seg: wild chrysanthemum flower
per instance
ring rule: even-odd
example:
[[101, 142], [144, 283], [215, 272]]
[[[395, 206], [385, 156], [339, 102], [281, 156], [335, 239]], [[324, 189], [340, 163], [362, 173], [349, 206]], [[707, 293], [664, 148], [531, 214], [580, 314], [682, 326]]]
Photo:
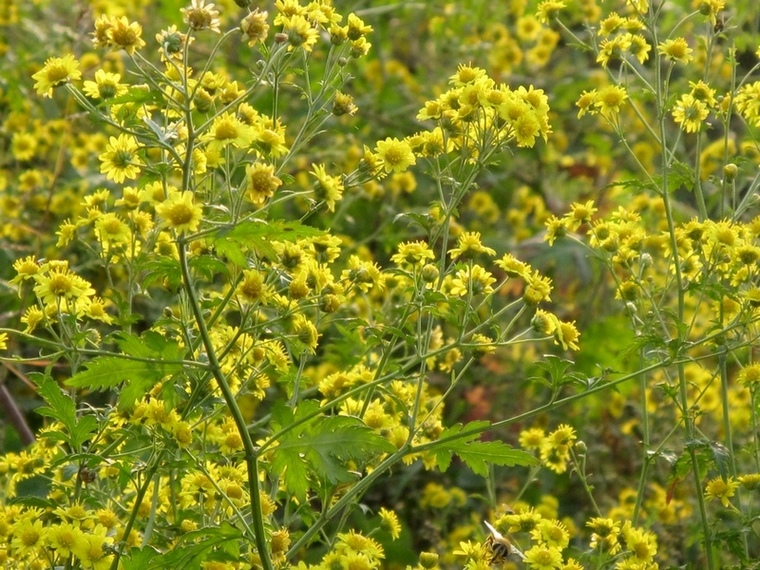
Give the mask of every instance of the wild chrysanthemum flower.
[[735, 100], [736, 107], [740, 114], [751, 124], [755, 126], [760, 126], [760, 80], [752, 83], [748, 83], [739, 88]]
[[489, 272], [479, 265], [474, 265], [457, 271], [455, 278], [451, 281], [451, 295], [455, 296], [464, 297], [471, 295], [489, 294], [493, 292], [491, 285], [497, 280]]
[[480, 232], [463, 232], [458, 239], [456, 247], [449, 250], [449, 254], [452, 260], [462, 257], [469, 258], [477, 254], [481, 253], [492, 257], [496, 252], [491, 248], [484, 246], [481, 241], [481, 236]]
[[[156, 34], [155, 38], [160, 47], [160, 55], [162, 61], [167, 61], [168, 59], [181, 60], [184, 48], [188, 40], [187, 34], [180, 32], [175, 25], [173, 25], [168, 28], [163, 30]], [[191, 36], [188, 41], [192, 42], [195, 38]]]
[[164, 221], [165, 225], [179, 233], [190, 232], [196, 231], [202, 218], [202, 207], [194, 202], [193, 193], [188, 191], [174, 193], [164, 201], [156, 206], [156, 212]]
[[587, 526], [593, 530], [590, 545], [592, 549], [611, 554], [615, 554], [620, 551], [621, 547], [618, 538], [621, 531], [621, 524], [610, 518], [596, 517], [587, 522]]
[[334, 96], [331, 111], [336, 116], [353, 115], [357, 112], [358, 108], [354, 103], [353, 96], [337, 91]]
[[220, 21], [218, 17], [219, 13], [215, 8], [215, 3], [209, 3], [207, 5], [205, 0], [192, 0], [190, 7], [181, 9], [184, 22], [193, 30], [202, 30], [207, 29], [219, 33], [220, 31], [219, 25]]
[[83, 92], [92, 99], [108, 99], [125, 94], [128, 90], [127, 86], [120, 83], [121, 75], [117, 73], [110, 73], [100, 69], [95, 72], [95, 81], [85, 81], [83, 85]]
[[619, 112], [621, 107], [628, 97], [627, 91], [624, 87], [616, 85], [610, 85], [600, 89], [596, 94], [594, 105], [602, 115], [610, 119], [616, 117]]
[[401, 267], [420, 267], [427, 262], [435, 259], [435, 254], [427, 243], [419, 241], [414, 242], [409, 242], [401, 243], [398, 247], [398, 251], [391, 257], [391, 261]]
[[705, 102], [697, 99], [692, 94], [684, 94], [676, 102], [672, 112], [675, 122], [681, 125], [681, 128], [688, 133], [698, 132], [702, 127], [702, 125], [709, 114], [709, 110]]
[[550, 300], [550, 295], [552, 288], [551, 278], [541, 275], [535, 270], [530, 276], [526, 278], [526, 287], [522, 299], [526, 304], [534, 306], [542, 302], [546, 302]]
[[394, 540], [400, 536], [401, 531], [401, 527], [396, 513], [383, 507], [379, 509], [379, 514], [381, 521], [381, 527], [389, 533]]
[[372, 32], [373, 30], [372, 26], [365, 24], [362, 19], [353, 13], [349, 13], [347, 20], [348, 34], [348, 39], [354, 41], [359, 39], [363, 36]]
[[382, 141], [378, 141], [375, 148], [375, 152], [381, 161], [383, 169], [386, 173], [395, 172], [403, 172], [410, 166], [416, 164], [416, 158], [409, 143], [406, 139], [389, 138]]
[[576, 102], [576, 106], [580, 109], [576, 118], [580, 118], [588, 112], [594, 114], [596, 111], [594, 107], [598, 94], [595, 89], [590, 91], [584, 91]]
[[536, 529], [531, 533], [533, 538], [540, 543], [546, 544], [548, 546], [557, 548], [561, 550], [568, 546], [570, 538], [570, 534], [567, 527], [561, 522], [556, 520], [542, 520]]
[[658, 44], [658, 52], [672, 62], [676, 62], [686, 64], [693, 59], [692, 53], [693, 51], [684, 38], [680, 37], [671, 40], [667, 40]]
[[9, 282], [12, 284], [19, 284], [27, 280], [31, 279], [40, 272], [40, 266], [34, 256], [29, 256], [16, 260], [13, 264], [13, 268], [16, 272], [17, 275]]
[[269, 31], [268, 16], [268, 12], [256, 8], [242, 19], [240, 27], [244, 37], [247, 38], [249, 47], [255, 46], [256, 44], [265, 40]]
[[49, 270], [40, 272], [34, 276], [36, 283], [34, 291], [43, 304], [50, 305], [55, 305], [57, 300], [76, 301], [86, 296], [92, 296], [95, 292], [88, 281], [70, 271], [67, 264], [52, 266]]
[[513, 278], [518, 277], [525, 279], [530, 278], [531, 274], [531, 269], [528, 264], [517, 259], [511, 254], [505, 254], [502, 258], [496, 261], [495, 265], [505, 271], [508, 276]]
[[34, 157], [38, 147], [38, 139], [34, 134], [23, 132], [17, 132], [19, 133], [14, 133], [11, 144], [11, 151], [14, 158], [19, 161], [26, 161], [30, 160]]
[[740, 484], [734, 477], [729, 477], [725, 479], [722, 477], [717, 477], [707, 482], [705, 489], [705, 499], [710, 500], [718, 499], [724, 507], [728, 507], [730, 503], [730, 498], [734, 496], [736, 490]]
[[82, 536], [78, 536], [76, 541], [71, 550], [73, 554], [77, 557], [84, 568], [90, 568], [97, 570], [108, 568], [112, 561], [113, 557], [111, 546], [114, 539], [106, 535], [108, 530], [101, 525], [97, 525]]
[[560, 322], [554, 331], [555, 343], [560, 345], [565, 350], [579, 350], [579, 345], [577, 344], [580, 334], [575, 325], [575, 321], [571, 322]]
[[273, 196], [278, 187], [282, 185], [282, 180], [275, 175], [273, 165], [256, 162], [246, 167], [246, 196], [253, 204], [260, 205]]
[[562, 0], [542, 0], [537, 7], [536, 17], [539, 22], [543, 24], [548, 24], [558, 18], [560, 12], [566, 7], [566, 3]]
[[77, 540], [81, 539], [84, 534], [84, 531], [70, 523], [52, 524], [48, 529], [47, 534], [47, 541], [51, 548], [55, 550], [56, 554], [61, 557], [67, 557], [71, 554], [71, 550]]
[[739, 373], [737, 379], [741, 385], [751, 388], [756, 387], [754, 388], [760, 387], [760, 364], [755, 363], [745, 366]]
[[294, 15], [281, 18], [284, 33], [287, 40], [289, 49], [302, 48], [307, 52], [311, 52], [319, 37], [319, 32], [317, 28], [313, 27], [306, 17], [299, 15]]
[[119, 183], [123, 183], [125, 179], [134, 179], [138, 176], [142, 162], [137, 154], [139, 149], [137, 141], [133, 136], [126, 134], [121, 134], [117, 137], [110, 137], [109, 142], [104, 153], [98, 156], [101, 163], [100, 172], [104, 173], [110, 180]]
[[116, 214], [112, 212], [108, 212], [99, 216], [95, 222], [94, 227], [95, 233], [98, 240], [104, 248], [114, 245], [121, 244], [126, 244], [130, 242], [132, 235], [129, 226]]
[[68, 82], [77, 80], [81, 78], [81, 73], [79, 70], [79, 63], [72, 55], [68, 54], [62, 57], [52, 57], [47, 60], [40, 71], [32, 75], [32, 78], [36, 80], [34, 87], [37, 93], [46, 97], [52, 97], [53, 88]]
[[529, 565], [531, 569], [540, 570], [555, 570], [560, 567], [562, 560], [562, 555], [560, 549], [552, 546], [544, 545], [536, 545], [525, 552], [525, 563]]
[[602, 40], [599, 53], [597, 57], [596, 61], [606, 68], [611, 63], [618, 63], [622, 61], [631, 46], [631, 34], [622, 34], [609, 39]]
[[142, 38], [142, 28], [138, 22], [131, 22], [124, 16], [112, 19], [106, 33], [107, 42], [110, 47], [125, 50], [128, 54], [132, 54], [145, 46], [145, 42]]
[[639, 34], [631, 35], [631, 44], [628, 51], [642, 64], [648, 60], [651, 49], [651, 46], [643, 36]]
[[552, 215], [545, 221], [546, 231], [543, 239], [548, 242], [549, 245], [553, 245], [556, 239], [566, 236], [569, 229], [571, 229], [569, 220], [565, 217], [559, 218], [556, 216]]
[[656, 536], [652, 533], [631, 526], [627, 521], [622, 530], [622, 534], [625, 545], [625, 549], [631, 552], [631, 559], [644, 563], [653, 561], [657, 551], [657, 543]]
[[216, 118], [207, 132], [200, 137], [200, 140], [206, 143], [210, 151], [215, 152], [230, 145], [236, 148], [246, 148], [250, 147], [256, 136], [257, 132], [255, 128], [242, 122], [241, 120], [231, 113], [224, 113]]
[[340, 177], [326, 174], [325, 165], [319, 164], [315, 164], [310, 174], [316, 179], [314, 187], [314, 196], [316, 201], [320, 203], [322, 202], [326, 203], [329, 211], [334, 211], [335, 203], [342, 199], [343, 188], [343, 183]]

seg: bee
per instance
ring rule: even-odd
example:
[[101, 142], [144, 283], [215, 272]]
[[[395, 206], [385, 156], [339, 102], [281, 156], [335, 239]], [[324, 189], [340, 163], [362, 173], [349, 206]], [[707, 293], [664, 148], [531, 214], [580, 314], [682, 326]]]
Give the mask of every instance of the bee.
[[525, 557], [522, 551], [515, 546], [506, 538], [502, 535], [488, 522], [483, 522], [490, 532], [490, 534], [486, 540], [485, 544], [490, 552], [490, 564], [495, 565], [504, 565], [510, 556], [515, 555], [524, 561]]

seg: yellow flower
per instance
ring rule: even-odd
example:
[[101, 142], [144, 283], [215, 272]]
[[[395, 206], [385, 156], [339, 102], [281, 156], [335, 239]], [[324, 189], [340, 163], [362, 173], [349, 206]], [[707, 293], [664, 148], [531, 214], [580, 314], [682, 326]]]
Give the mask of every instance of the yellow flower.
[[268, 12], [256, 8], [241, 21], [240, 27], [244, 37], [247, 38], [249, 47], [253, 47], [258, 43], [266, 39], [269, 29], [269, 25], [267, 21], [268, 16]]
[[1, 333], [0, 334], [0, 350], [6, 350], [7, 346], [8, 334], [4, 332], [3, 332]]
[[401, 531], [401, 527], [396, 513], [383, 507], [379, 511], [379, 515], [381, 519], [381, 528], [389, 532], [389, 533], [394, 540], [400, 536]]
[[63, 558], [68, 557], [71, 553], [71, 549], [77, 541], [84, 537], [84, 532], [79, 528], [70, 523], [61, 523], [53, 525], [48, 529], [47, 538], [48, 544], [55, 550], [57, 555]]
[[108, 99], [125, 94], [128, 90], [127, 86], [120, 83], [121, 75], [117, 73], [110, 73], [101, 69], [96, 71], [95, 77], [95, 81], [85, 81], [83, 85], [83, 92], [88, 96], [94, 99]]
[[101, 161], [100, 172], [105, 174], [107, 178], [117, 183], [123, 183], [125, 179], [136, 179], [140, 171], [141, 161], [137, 154], [139, 147], [137, 141], [133, 136], [126, 134], [121, 134], [117, 137], [110, 137], [109, 142], [104, 153], [99, 155], [99, 160]]
[[47, 60], [41, 70], [31, 76], [36, 80], [34, 87], [38, 94], [48, 97], [52, 97], [53, 88], [67, 82], [77, 80], [81, 78], [81, 73], [79, 70], [79, 62], [75, 60], [72, 55], [68, 54], [60, 58], [58, 57], [52, 57]]
[[221, 28], [219, 28], [220, 20], [218, 19], [219, 13], [215, 8], [215, 3], [206, 4], [204, 0], [193, 0], [190, 7], [181, 9], [184, 22], [193, 30], [200, 30], [207, 29], [219, 33]]
[[531, 569], [540, 570], [556, 570], [562, 563], [562, 555], [560, 549], [556, 547], [544, 545], [536, 545], [525, 552], [525, 562]]
[[632, 45], [630, 33], [615, 36], [611, 39], [603, 39], [600, 45], [600, 51], [596, 61], [606, 68], [610, 62], [619, 62], [623, 60], [626, 53]]
[[201, 136], [200, 140], [208, 144], [208, 149], [212, 152], [217, 152], [221, 149], [230, 145], [239, 148], [248, 148], [254, 140], [257, 132], [255, 128], [246, 124], [234, 115], [229, 113], [226, 113], [216, 118], [208, 131]]
[[27, 554], [32, 554], [42, 546], [45, 540], [46, 531], [41, 520], [39, 519], [33, 521], [28, 519], [23, 519], [13, 525], [12, 530], [13, 537], [10, 542], [10, 545], [15, 554], [20, 559], [25, 558]]
[[156, 213], [165, 221], [166, 225], [179, 233], [190, 232], [196, 231], [202, 218], [202, 207], [194, 202], [193, 193], [188, 191], [174, 193], [163, 202], [156, 206]]
[[626, 89], [623, 87], [615, 85], [610, 85], [599, 90], [594, 101], [594, 106], [598, 108], [602, 115], [608, 118], [612, 118], [617, 115], [621, 106], [628, 97]]
[[87, 296], [92, 296], [96, 292], [91, 287], [90, 283], [84, 279], [70, 271], [66, 264], [52, 266], [48, 271], [41, 272], [35, 275], [36, 284], [33, 290], [37, 296], [44, 304], [53, 305], [58, 299], [75, 301]]
[[14, 158], [19, 161], [27, 161], [32, 159], [35, 155], [38, 145], [38, 139], [30, 133], [20, 132], [18, 133], [14, 133], [11, 145], [11, 150]]
[[482, 245], [480, 232], [464, 232], [458, 237], [457, 247], [448, 250], [452, 260], [462, 257], [468, 258], [478, 253], [483, 253], [492, 257], [496, 253], [494, 249]]
[[692, 52], [694, 51], [688, 47], [688, 44], [684, 38], [677, 38], [661, 42], [658, 46], [658, 52], [673, 62], [687, 63], [693, 59]]
[[697, 99], [692, 94], [684, 94], [679, 98], [674, 107], [672, 114], [676, 123], [680, 124], [682, 129], [688, 133], [698, 132], [701, 128], [703, 123], [709, 114], [709, 110], [705, 102]]
[[111, 47], [125, 50], [128, 54], [132, 54], [146, 45], [144, 40], [141, 38], [142, 28], [138, 22], [131, 22], [124, 16], [110, 20], [110, 25], [106, 32], [107, 44]]
[[566, 3], [561, 0], [544, 0], [538, 5], [537, 10], [536, 17], [539, 22], [543, 24], [547, 24], [558, 18], [560, 11], [566, 8]]
[[579, 350], [579, 346], [577, 343], [580, 334], [575, 325], [575, 321], [571, 322], [559, 322], [559, 326], [554, 330], [555, 343], [560, 344], [564, 350], [570, 349], [575, 351]]
[[389, 137], [382, 141], [378, 141], [375, 148], [375, 152], [382, 164], [383, 168], [386, 173], [395, 172], [403, 172], [410, 166], [416, 164], [416, 159], [412, 151], [411, 146], [406, 139], [401, 140]]
[[724, 507], [728, 507], [730, 503], [730, 498], [734, 496], [736, 490], [740, 484], [735, 478], [731, 477], [725, 479], [722, 477], [717, 477], [707, 482], [705, 489], [705, 498], [708, 500], [718, 499]]
[[401, 243], [398, 247], [398, 252], [391, 257], [391, 261], [402, 267], [415, 266], [420, 267], [430, 260], [431, 261], [435, 259], [435, 254], [427, 243], [420, 241], [410, 242]]
[[107, 570], [111, 565], [113, 556], [110, 552], [110, 547], [113, 542], [113, 538], [106, 536], [107, 532], [106, 528], [99, 524], [86, 534], [77, 537], [75, 543], [71, 549], [73, 553], [79, 560], [83, 567], [93, 570]]
[[469, 295], [489, 294], [493, 292], [492, 284], [496, 281], [492, 274], [479, 265], [474, 265], [457, 271], [456, 276], [452, 281], [450, 293], [454, 296], [465, 297]]
[[365, 24], [355, 13], [349, 13], [347, 21], [347, 26], [348, 30], [347, 35], [349, 40], [355, 41], [359, 39], [363, 36], [373, 31], [372, 26]]
[[313, 166], [313, 170], [310, 172], [316, 179], [314, 190], [315, 200], [319, 203], [325, 202], [330, 212], [334, 211], [336, 201], [341, 200], [344, 187], [340, 177], [327, 174], [324, 165], [318, 164]]
[[525, 303], [529, 305], [536, 305], [542, 302], [550, 301], [550, 294], [552, 289], [551, 278], [540, 275], [536, 270], [530, 276], [526, 278], [526, 287], [522, 298]]
[[282, 17], [283, 32], [285, 35], [290, 49], [302, 47], [306, 52], [310, 52], [319, 38], [319, 31], [311, 25], [309, 21], [304, 16], [298, 15]]
[[275, 176], [274, 169], [272, 165], [257, 162], [246, 167], [246, 187], [248, 199], [254, 204], [263, 204], [267, 199], [272, 197], [277, 188], [282, 184], [282, 180]]
[[760, 386], [760, 364], [754, 363], [756, 364], [751, 364], [743, 368], [739, 373], [737, 379], [740, 384], [747, 387], [755, 387]]

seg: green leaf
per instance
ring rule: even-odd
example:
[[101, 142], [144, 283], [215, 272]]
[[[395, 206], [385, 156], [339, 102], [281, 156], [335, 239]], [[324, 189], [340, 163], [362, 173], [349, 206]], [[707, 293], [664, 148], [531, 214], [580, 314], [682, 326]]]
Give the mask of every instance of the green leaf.
[[41, 407], [36, 410], [40, 415], [53, 418], [60, 421], [70, 432], [76, 424], [76, 407], [72, 398], [64, 393], [56, 381], [49, 376], [41, 373], [32, 373], [28, 376], [37, 385], [39, 395], [44, 399], [48, 406]]
[[479, 441], [480, 435], [490, 424], [485, 421], [469, 422], [466, 426], [458, 424], [444, 430], [441, 435], [439, 443], [433, 448], [438, 468], [442, 471], [447, 470], [455, 453], [476, 475], [487, 477], [489, 465], [512, 466], [518, 465], [525, 466], [535, 464], [537, 460], [530, 454], [499, 441], [493, 441], [485, 442]]
[[84, 365], [86, 369], [76, 374], [64, 383], [69, 386], [94, 390], [103, 390], [112, 388], [122, 383], [126, 383], [119, 400], [119, 409], [129, 408], [158, 382], [166, 377], [183, 371], [183, 365], [177, 361], [182, 359], [185, 350], [175, 342], [167, 339], [153, 331], [147, 331], [141, 338], [127, 333], [121, 333], [117, 342], [122, 350], [129, 355], [141, 360], [133, 360], [123, 356], [105, 356], [97, 357]]
[[163, 256], [150, 259], [143, 264], [146, 271], [143, 277], [141, 285], [144, 289], [152, 285], [157, 284], [173, 290], [179, 288], [182, 282], [181, 268], [178, 261], [169, 257]]
[[207, 527], [183, 534], [174, 549], [163, 554], [148, 546], [130, 551], [128, 558], [123, 561], [123, 570], [162, 570], [166, 568], [181, 568], [185, 570], [194, 570], [200, 568], [201, 562], [212, 560], [232, 561], [235, 557], [236, 544], [243, 538], [243, 533], [228, 522], [223, 522], [220, 527]]
[[79, 449], [83, 443], [89, 439], [91, 435], [98, 427], [98, 420], [92, 416], [77, 417], [76, 405], [73, 399], [62, 391], [58, 383], [49, 376], [38, 373], [31, 373], [30, 377], [38, 387], [38, 391], [48, 405], [38, 408], [37, 412], [41, 415], [58, 420], [67, 429], [63, 439], [74, 449]]
[[272, 454], [272, 469], [281, 475], [288, 491], [300, 500], [304, 500], [309, 490], [320, 480], [336, 485], [355, 480], [356, 476], [347, 466], [351, 463], [360, 464], [382, 453], [392, 453], [397, 450], [391, 443], [369, 428], [359, 418], [344, 416], [325, 416], [321, 414], [309, 418], [320, 407], [316, 401], [301, 402], [295, 412], [282, 405], [273, 409], [273, 421], [283, 427], [299, 422], [304, 422], [283, 434]]
[[272, 241], [296, 241], [303, 238], [319, 236], [325, 234], [321, 230], [295, 222], [278, 220], [273, 221], [251, 220], [218, 229], [212, 245], [218, 252], [222, 252], [235, 264], [245, 266], [244, 262], [240, 263], [244, 256], [241, 246], [261, 256], [272, 259], [276, 257], [276, 252], [271, 244]]

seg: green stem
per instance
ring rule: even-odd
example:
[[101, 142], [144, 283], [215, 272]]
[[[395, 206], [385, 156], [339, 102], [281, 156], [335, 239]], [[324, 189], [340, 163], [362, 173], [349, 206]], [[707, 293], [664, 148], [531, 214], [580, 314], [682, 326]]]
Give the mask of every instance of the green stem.
[[180, 262], [183, 279], [183, 287], [188, 296], [190, 306], [195, 318], [205, 351], [207, 355], [211, 372], [216, 380], [223, 397], [243, 442], [248, 479], [248, 484], [251, 501], [251, 511], [255, 542], [264, 570], [274, 570], [266, 541], [258, 477], [258, 464], [256, 450], [241, 410], [219, 362], [201, 310], [194, 284], [191, 277], [187, 257], [186, 244], [183, 239], [178, 239], [178, 246]]

